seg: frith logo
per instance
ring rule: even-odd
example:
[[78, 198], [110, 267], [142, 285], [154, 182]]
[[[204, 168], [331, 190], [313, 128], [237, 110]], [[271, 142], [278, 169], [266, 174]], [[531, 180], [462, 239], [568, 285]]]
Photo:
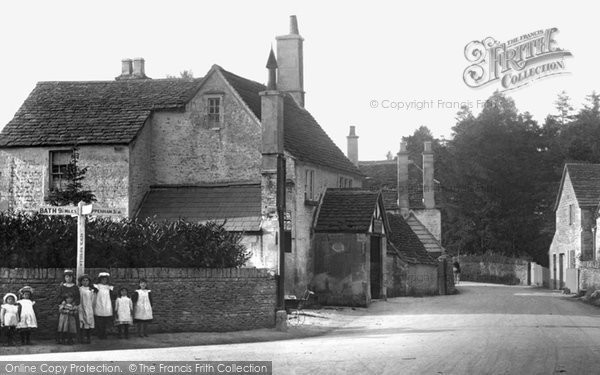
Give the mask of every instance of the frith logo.
[[464, 81], [469, 87], [478, 88], [499, 81], [504, 91], [518, 88], [544, 77], [568, 73], [565, 69], [564, 58], [572, 56], [571, 52], [558, 47], [554, 37], [558, 31], [557, 27], [544, 30], [539, 30], [520, 36], [502, 44], [491, 37], [486, 38], [481, 41], [473, 41], [466, 46], [464, 52], [465, 58], [473, 64], [466, 68], [463, 74]]

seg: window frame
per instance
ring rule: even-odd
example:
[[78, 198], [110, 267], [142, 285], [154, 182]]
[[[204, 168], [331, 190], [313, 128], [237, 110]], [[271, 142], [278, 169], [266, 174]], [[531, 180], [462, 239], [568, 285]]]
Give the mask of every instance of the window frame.
[[[223, 123], [224, 117], [224, 94], [211, 93], [213, 94], [205, 94], [205, 118], [208, 128], [220, 127]], [[218, 106], [211, 105], [211, 102], [217, 100], [218, 100]], [[211, 109], [215, 108], [217, 109], [217, 113], [211, 112]]]
[[[72, 156], [73, 150], [71, 149], [57, 149], [53, 150], [49, 150], [48, 177], [48, 192], [56, 188], [60, 190], [64, 189], [67, 186], [62, 184], [62, 183], [57, 186], [55, 185], [56, 175], [63, 176], [66, 174], [66, 168], [69, 164]], [[59, 168], [64, 167], [63, 172], [54, 173], [54, 162], [56, 158], [55, 155], [60, 153], [69, 154], [69, 162], [66, 164], [56, 164]], [[61, 181], [66, 181], [66, 178], [62, 177], [58, 179]]]
[[314, 201], [315, 199], [315, 170], [313, 169], [306, 169], [305, 172], [305, 200], [308, 201]]

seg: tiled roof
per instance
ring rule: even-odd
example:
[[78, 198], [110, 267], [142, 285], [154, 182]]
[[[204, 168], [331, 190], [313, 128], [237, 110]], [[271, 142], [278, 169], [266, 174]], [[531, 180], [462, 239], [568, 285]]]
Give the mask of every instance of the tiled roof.
[[388, 213], [387, 216], [390, 229], [390, 233], [388, 233], [388, 239], [399, 253], [402, 259], [410, 263], [421, 264], [438, 264], [428, 253], [420, 239], [406, 222], [401, 215]]
[[445, 250], [440, 243], [426, 227], [419, 220], [414, 214], [415, 213], [410, 212], [408, 216], [405, 220], [410, 227], [412, 231], [416, 234], [419, 240], [423, 245], [428, 253], [438, 256], [445, 252]]
[[600, 164], [567, 163], [564, 167], [560, 188], [555, 207], [557, 209], [564, 182], [567, 172], [571, 181], [579, 206], [582, 207], [596, 207], [600, 202]]
[[[284, 100], [284, 148], [296, 158], [319, 165], [324, 165], [342, 171], [361, 176], [361, 173], [335, 144], [308, 111], [300, 107], [290, 95], [285, 95]], [[258, 119], [261, 119], [261, 101], [259, 93], [266, 90], [265, 86], [256, 82], [241, 77], [220, 68], [223, 75], [231, 85], [235, 89]]]
[[212, 220], [219, 222], [226, 220], [225, 229], [230, 231], [247, 232], [259, 231], [261, 222], [261, 195], [260, 184], [243, 185], [188, 187], [153, 187], [146, 197], [137, 217], [144, 218], [150, 217], [160, 221], [165, 220], [170, 221], [182, 218], [188, 221], [201, 222]]
[[0, 147], [36, 146], [86, 144], [127, 144], [133, 140], [153, 110], [182, 108], [194, 94], [202, 79], [189, 80], [175, 79], [144, 79], [138, 80], [72, 82], [39, 82], [14, 117], [4, 128], [0, 135]]
[[324, 196], [319, 212], [315, 229], [316, 232], [327, 232], [334, 233], [338, 232], [347, 233], [364, 233], [368, 232], [375, 209], [380, 197], [380, 193], [376, 191], [356, 189], [327, 189]]
[[[359, 161], [359, 168], [362, 173], [367, 176], [364, 186], [373, 189], [384, 189], [384, 201], [387, 209], [392, 210], [397, 208], [397, 197], [393, 201], [391, 191], [396, 192], [397, 186], [397, 164], [396, 160], [385, 160], [381, 161]], [[414, 209], [424, 209], [423, 198], [423, 177], [422, 170], [410, 161], [408, 167], [409, 173], [409, 182], [408, 186], [409, 200], [409, 208]], [[435, 193], [436, 205], [439, 205], [439, 195]], [[436, 180], [436, 193], [439, 189], [439, 184]]]

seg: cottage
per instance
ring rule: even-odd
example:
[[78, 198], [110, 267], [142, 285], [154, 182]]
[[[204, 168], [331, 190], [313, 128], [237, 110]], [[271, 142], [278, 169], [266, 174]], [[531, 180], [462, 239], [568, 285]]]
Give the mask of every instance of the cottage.
[[[111, 207], [123, 207], [130, 217], [155, 217], [159, 219], [226, 220], [226, 229], [244, 232], [244, 243], [253, 253], [249, 266], [264, 267], [277, 271], [279, 263], [278, 251], [279, 241], [286, 241], [286, 293], [300, 293], [312, 281], [313, 259], [311, 251], [311, 237], [315, 212], [326, 189], [347, 186], [361, 187], [363, 175], [346, 157], [304, 107], [303, 40], [299, 33], [296, 17], [291, 16], [289, 34], [277, 38], [277, 58], [272, 50], [268, 62], [269, 86], [239, 76], [215, 64], [201, 79], [150, 79], [146, 74], [144, 59], [122, 60], [120, 76], [111, 81], [40, 82], [0, 134], [0, 207], [12, 210], [35, 210], [42, 205], [51, 188], [64, 185], [64, 169], [74, 145], [78, 145], [80, 164], [89, 168], [83, 186], [92, 190], [101, 204]], [[280, 234], [275, 196], [278, 186], [276, 167], [278, 152], [284, 155], [286, 168], [285, 193], [285, 229]]]
[[556, 230], [549, 250], [550, 278], [550, 287], [556, 289], [568, 288], [573, 292], [577, 292], [579, 283], [578, 272], [580, 261], [596, 259], [597, 229], [597, 220], [598, 206], [600, 202], [600, 164], [588, 164], [568, 163], [564, 165], [560, 186], [554, 208], [556, 216]]

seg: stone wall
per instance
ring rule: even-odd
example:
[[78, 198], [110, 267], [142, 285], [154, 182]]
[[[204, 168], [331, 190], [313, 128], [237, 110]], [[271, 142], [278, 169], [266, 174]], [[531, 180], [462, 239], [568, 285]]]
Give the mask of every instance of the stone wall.
[[[477, 256], [460, 256], [459, 261], [461, 272], [460, 281], [469, 281], [484, 282], [514, 285], [528, 285], [529, 262], [524, 260], [514, 259], [505, 263], [482, 260]], [[453, 261], [449, 261], [451, 264]]]
[[362, 187], [362, 181], [355, 176], [330, 169], [316, 166], [313, 164], [300, 161], [288, 157], [286, 163], [287, 180], [295, 181], [293, 185], [288, 185], [286, 192], [286, 208], [288, 212], [293, 212], [292, 222], [292, 252], [286, 254], [286, 293], [293, 294], [302, 294], [313, 278], [314, 257], [311, 250], [312, 242], [314, 219], [317, 206], [305, 203], [306, 183], [306, 170], [314, 170], [314, 200], [318, 201], [327, 188], [338, 188], [340, 177], [351, 179], [353, 187]]
[[600, 261], [597, 260], [593, 261], [583, 261], [580, 266], [579, 273], [579, 289], [588, 292], [600, 289]]
[[[276, 282], [274, 277], [265, 269], [202, 269], [146, 268], [138, 269], [121, 268], [108, 270], [111, 274], [111, 283], [115, 288], [126, 287], [131, 293], [136, 289], [139, 278], [144, 277], [148, 282], [148, 288], [152, 291], [154, 320], [149, 329], [153, 332], [214, 331], [231, 331], [273, 327], [275, 322], [276, 292]], [[16, 293], [24, 284], [34, 287], [34, 297], [39, 328], [34, 335], [40, 337], [53, 336], [56, 329], [58, 313], [58, 287], [62, 279], [63, 269], [16, 269], [0, 268], [0, 293], [2, 297], [9, 292]], [[99, 269], [89, 269], [85, 271], [94, 276], [98, 274]]]
[[130, 206], [129, 213], [130, 217], [134, 217], [140, 207], [144, 197], [153, 183], [153, 170], [149, 162], [152, 154], [152, 125], [150, 120], [147, 120], [134, 141], [129, 146], [130, 159], [129, 164], [129, 198]]
[[367, 306], [370, 302], [370, 280], [369, 257], [370, 241], [369, 236], [362, 234], [343, 233], [337, 234], [315, 233], [315, 275], [312, 282], [312, 287], [320, 303], [326, 305]]
[[[210, 76], [196, 95], [186, 106], [186, 111], [182, 113], [170, 112], [155, 112], [152, 121], [152, 164], [155, 176], [154, 184], [200, 184], [237, 181], [260, 181], [261, 145], [261, 125], [254, 115], [245, 107], [219, 73]], [[206, 116], [207, 95], [221, 97], [223, 111], [221, 124], [209, 123]]]
[[399, 257], [388, 253], [386, 261], [386, 267], [387, 273], [386, 277], [387, 297], [413, 296], [436, 295], [440, 293], [438, 282], [438, 266], [434, 265], [418, 264], [407, 264], [401, 261]]
[[[16, 210], [36, 210], [39, 206], [44, 204], [44, 199], [49, 191], [50, 176], [49, 156], [51, 151], [69, 150], [71, 147], [31, 147], [27, 148], [7, 148], [0, 150], [0, 203], [0, 207]], [[88, 167], [88, 171], [82, 183], [84, 189], [91, 189], [96, 196], [99, 205], [110, 207], [116, 207], [128, 210], [129, 151], [127, 146], [109, 146], [79, 146], [79, 164], [81, 168]]]

